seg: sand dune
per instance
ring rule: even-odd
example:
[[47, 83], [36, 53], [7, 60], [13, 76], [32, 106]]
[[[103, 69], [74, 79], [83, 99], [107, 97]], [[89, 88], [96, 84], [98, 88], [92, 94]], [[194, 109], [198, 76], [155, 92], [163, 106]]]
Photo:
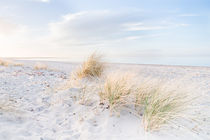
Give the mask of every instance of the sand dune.
[[[181, 129], [170, 129], [154, 132], [145, 132], [141, 124], [141, 119], [126, 111], [122, 111], [121, 116], [110, 116], [110, 113], [108, 109], [100, 104], [97, 95], [93, 96], [87, 106], [77, 100], [77, 96], [81, 96], [79, 87], [59, 89], [60, 85], [61, 85], [68, 81], [69, 76], [72, 71], [78, 64], [65, 63], [59, 62], [44, 62], [48, 67], [48, 69], [41, 70], [37, 70], [33, 68], [34, 61], [22, 61], [23, 66], [0, 66], [0, 140], [109, 140], [159, 140], [167, 139], [176, 140], [195, 140], [205, 140], [210, 139], [210, 125], [208, 125], [210, 120], [209, 102], [202, 102], [207, 106], [206, 110], [201, 110], [207, 114], [207, 118], [204, 119], [197, 129], [194, 125], [193, 130]], [[210, 94], [210, 67], [196, 67], [174, 66], [144, 65], [106, 64], [110, 69], [106, 71], [112, 71], [116, 70], [124, 72], [129, 71], [136, 73], [143, 78], [158, 78], [167, 80], [180, 79], [186, 79], [181, 83], [184, 85], [189, 85], [189, 83], [196, 86], [196, 90], [197, 94], [209, 96]]]

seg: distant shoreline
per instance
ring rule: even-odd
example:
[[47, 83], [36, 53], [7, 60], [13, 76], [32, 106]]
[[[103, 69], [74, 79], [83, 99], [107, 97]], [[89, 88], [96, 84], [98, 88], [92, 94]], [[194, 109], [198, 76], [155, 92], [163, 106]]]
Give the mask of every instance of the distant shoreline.
[[[75, 64], [79, 64], [83, 62], [81, 61], [71, 61], [67, 58], [68, 59], [63, 58], [51, 57], [8, 57], [6, 58], [5, 56], [5, 59], [10, 59], [20, 61], [31, 61], [35, 62], [33, 61], [46, 62], [53, 62], [64, 63]], [[109, 64], [127, 65], [139, 65], [146, 66], [163, 67], [186, 67], [190, 68], [188, 67], [197, 68], [210, 68], [210, 66], [204, 66], [188, 65], [182, 65], [174, 64], [176, 65], [164, 64], [146, 64], [134, 63], [130, 63], [114, 62], [106, 62]]]

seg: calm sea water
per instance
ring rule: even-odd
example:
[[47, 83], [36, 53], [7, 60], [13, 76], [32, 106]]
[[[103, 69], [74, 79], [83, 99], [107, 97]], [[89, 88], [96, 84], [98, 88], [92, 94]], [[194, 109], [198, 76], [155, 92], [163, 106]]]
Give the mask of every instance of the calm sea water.
[[[152, 64], [169, 65], [176, 65], [193, 66], [206, 66], [210, 67], [210, 57], [156, 57], [152, 58], [146, 57], [124, 57], [110, 58], [104, 60], [111, 63], [123, 63], [140, 64]], [[58, 58], [52, 57], [54, 58], [17, 58], [20, 60], [33, 60], [50, 61], [68, 62], [74, 62], [79, 63], [77, 62], [81, 62], [86, 58], [79, 58], [81, 59], [75, 58]]]

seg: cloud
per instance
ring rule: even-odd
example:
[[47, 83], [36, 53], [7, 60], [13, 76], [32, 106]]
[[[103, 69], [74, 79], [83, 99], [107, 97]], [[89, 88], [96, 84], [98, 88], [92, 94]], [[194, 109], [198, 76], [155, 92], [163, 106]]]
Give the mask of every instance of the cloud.
[[184, 17], [195, 17], [200, 15], [194, 14], [182, 14], [177, 16]]
[[160, 31], [173, 28], [188, 26], [188, 24], [182, 23], [170, 22], [166, 20], [163, 23], [162, 19], [154, 19], [156, 20], [151, 19], [144, 14], [139, 11], [119, 11], [119, 12], [107, 10], [100, 10], [96, 11], [84, 11], [75, 13], [71, 13], [64, 15], [60, 21], [50, 23], [49, 25], [50, 37], [51, 41], [60, 45], [61, 46], [68, 46], [97, 45], [109, 43], [137, 40], [143, 38], [149, 37], [151, 38], [156, 37], [154, 31]]
[[32, 1], [41, 2], [45, 3], [49, 3], [51, 1], [49, 0], [29, 0]]
[[160, 26], [152, 26], [141, 24], [135, 24], [131, 23], [133, 24], [126, 24], [124, 25], [125, 29], [125, 30], [130, 31], [139, 31], [154, 30], [160, 30], [168, 28], [167, 26], [162, 26], [164, 25]]
[[[22, 48], [24, 54], [20, 54], [17, 50], [16, 56], [19, 55], [30, 56], [29, 52], [37, 56], [69, 56], [69, 51], [71, 51], [71, 55], [84, 54], [98, 48], [104, 51], [112, 50], [120, 54], [128, 50], [133, 48], [136, 50], [141, 49], [142, 43], [144, 46], [145, 40], [159, 37], [162, 35], [162, 31], [167, 29], [180, 27], [188, 25], [174, 22], [170, 22], [166, 20], [163, 23], [162, 19], [154, 19], [150, 17], [146, 17], [145, 14], [141, 13], [143, 11], [120, 11], [100, 10], [96, 11], [83, 11], [75, 13], [70, 13], [62, 16], [60, 20], [53, 22], [49, 23], [47, 29], [42, 29], [38, 31], [22, 25], [16, 24], [6, 19], [0, 18], [0, 48], [6, 46], [11, 49], [15, 46], [16, 49]], [[45, 32], [45, 34], [41, 33]]]
[[126, 31], [148, 31], [161, 30], [170, 29], [176, 27], [180, 27], [189, 26], [189, 24], [181, 23], [174, 23], [163, 21], [165, 22], [163, 22], [159, 21], [161, 22], [156, 22], [152, 24], [147, 22], [145, 23], [139, 22], [141, 23], [136, 22], [138, 23], [129, 23], [123, 24], [123, 28], [124, 27]]
[[41, 0], [39, 1], [46, 2], [50, 2], [50, 0]]
[[149, 35], [144, 35], [134, 36], [130, 36], [123, 38], [126, 40], [135, 40], [140, 39], [149, 38], [158, 37], [162, 35], [160, 34], [153, 34]]
[[143, 35], [144, 38], [149, 37], [157, 37], [150, 32], [148, 36], [148, 31], [161, 30], [169, 29], [169, 28], [181, 26], [181, 25], [173, 23], [174, 24], [168, 23], [163, 23], [159, 20], [151, 22], [151, 19], [147, 19], [142, 13], [138, 11], [122, 12], [123, 11], [117, 12], [106, 10], [100, 10], [98, 11], [84, 11], [76, 13], [71, 13], [63, 16], [61, 20], [56, 22], [49, 23], [50, 38], [52, 42], [60, 44], [60, 46], [64, 45], [68, 46], [85, 45], [93, 45], [93, 44], [97, 45], [116, 42], [123, 42], [126, 37], [126, 41], [141, 39]]
[[50, 24], [50, 30], [54, 38], [61, 39], [62, 41], [66, 39], [72, 42], [77, 42], [78, 40], [82, 42], [84, 41], [87, 42], [98, 42], [96, 41], [111, 39], [116, 38], [117, 34], [118, 34], [122, 33], [122, 29], [121, 24], [122, 23], [128, 18], [126, 17], [116, 13], [112, 13], [109, 11], [85, 11], [87, 12], [82, 12], [64, 15], [62, 21], [53, 23]]

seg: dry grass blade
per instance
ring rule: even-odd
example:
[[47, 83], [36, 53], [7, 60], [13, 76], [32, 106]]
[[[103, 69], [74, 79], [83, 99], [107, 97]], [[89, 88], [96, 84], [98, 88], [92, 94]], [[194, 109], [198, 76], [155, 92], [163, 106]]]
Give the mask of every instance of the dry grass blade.
[[0, 59], [0, 65], [4, 66], [8, 66], [9, 64], [9, 62], [5, 60]]
[[171, 86], [170, 84], [163, 85], [165, 84], [159, 83], [149, 85], [145, 83], [138, 89], [136, 100], [137, 108], [143, 112], [143, 124], [146, 131], [148, 131], [159, 130], [161, 127], [170, 123], [170, 121], [180, 118], [185, 117], [185, 111], [187, 111], [191, 104], [193, 100], [192, 96], [190, 97], [187, 92], [175, 86]]
[[6, 59], [0, 59], [0, 65], [8, 67], [6, 66], [23, 66], [23, 64], [21, 63], [16, 63], [12, 61], [14, 60]]
[[79, 78], [83, 78], [88, 77], [88, 78], [95, 77], [99, 77], [101, 76], [103, 71], [104, 71], [104, 63], [100, 60], [102, 59], [102, 55], [98, 55], [97, 53], [92, 53], [94, 54], [91, 54], [88, 58], [76, 72], [76, 76]]
[[132, 81], [132, 79], [133, 75], [129, 74], [124, 74], [114, 73], [116, 74], [111, 74], [106, 77], [104, 85], [99, 93], [100, 99], [103, 101], [108, 102], [108, 104], [110, 108], [111, 112], [116, 112], [120, 111], [120, 109], [124, 106], [129, 104], [129, 100], [132, 98], [130, 97], [132, 94], [134, 85]]

